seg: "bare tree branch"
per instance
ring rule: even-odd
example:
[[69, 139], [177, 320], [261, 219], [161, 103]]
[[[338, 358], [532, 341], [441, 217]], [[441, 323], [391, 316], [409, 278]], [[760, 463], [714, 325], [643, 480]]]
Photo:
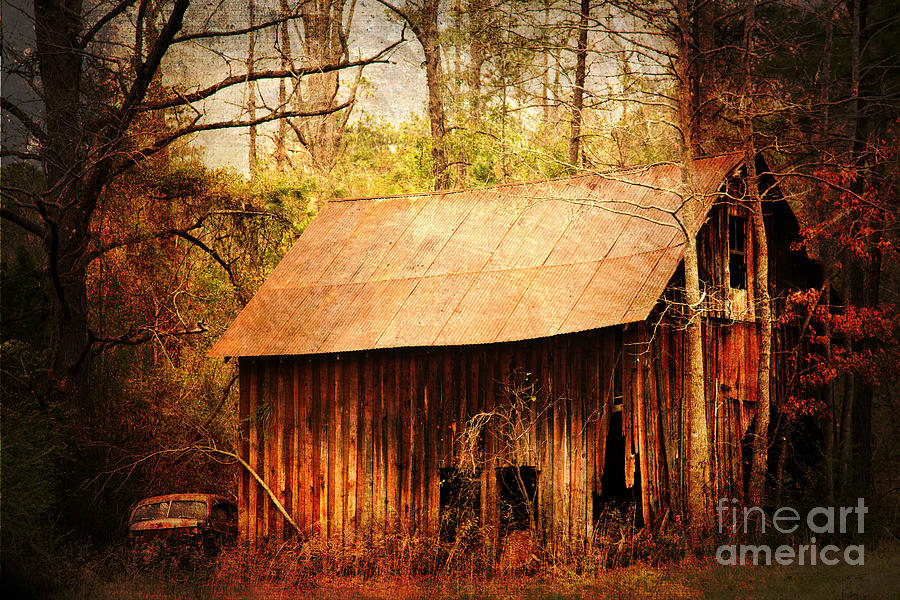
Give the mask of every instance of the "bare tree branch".
[[136, 2], [136, 0], [121, 0], [117, 5], [99, 19], [82, 37], [78, 47], [82, 50], [84, 50], [100, 30], [108, 23], [121, 14]]
[[40, 141], [46, 139], [46, 133], [25, 111], [5, 97], [0, 97], [0, 107], [18, 120]]
[[209, 87], [187, 94], [180, 94], [171, 98], [143, 103], [139, 110], [155, 110], [183, 106], [190, 103], [205, 99], [224, 89], [232, 86], [260, 80], [299, 77], [312, 74], [329, 72], [373, 64], [386, 63], [384, 56], [404, 40], [399, 40], [371, 57], [354, 61], [348, 61], [315, 67], [284, 70], [268, 70], [228, 77]]
[[174, 38], [173, 43], [174, 44], [201, 39], [218, 38], [243, 35], [249, 33], [251, 33], [286, 22], [299, 17], [297, 13], [292, 14], [247, 27], [239, 29], [224, 31], [205, 31], [186, 34], [181, 35]]
[[[248, 127], [284, 118], [285, 119], [325, 115], [342, 110], [353, 105], [353, 100], [340, 105], [316, 111], [290, 111], [274, 112], [266, 116], [251, 120], [235, 120], [210, 123], [195, 123], [177, 130], [166, 136], [159, 139], [149, 146], [135, 152], [130, 156], [133, 163], [139, 162], [161, 150], [177, 139], [197, 132], [231, 128]], [[120, 172], [125, 170], [132, 165], [126, 163], [121, 167]]]
[[38, 222], [27, 218], [4, 208], [5, 209], [0, 209], [0, 217], [1, 217], [17, 225], [21, 228], [38, 237], [43, 237], [46, 233], [46, 229]]

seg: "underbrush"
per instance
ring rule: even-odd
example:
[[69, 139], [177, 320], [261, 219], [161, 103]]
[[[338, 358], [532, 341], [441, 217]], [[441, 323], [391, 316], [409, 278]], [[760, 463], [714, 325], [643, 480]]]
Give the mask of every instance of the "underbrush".
[[796, 600], [826, 597], [867, 598], [892, 598], [900, 585], [900, 547], [887, 541], [868, 557], [864, 567], [841, 565], [834, 567], [722, 567], [709, 556], [698, 558], [689, 553], [678, 559], [649, 561], [638, 556], [637, 550], [629, 555], [630, 565], [608, 568], [601, 565], [612, 556], [599, 547], [566, 558], [543, 559], [532, 567], [509, 570], [476, 568], [482, 565], [474, 555], [467, 569], [428, 570], [423, 566], [438, 564], [432, 556], [445, 552], [420, 539], [406, 548], [393, 548], [387, 540], [355, 551], [336, 550], [335, 546], [313, 540], [306, 544], [288, 543], [257, 550], [239, 546], [227, 548], [217, 557], [191, 556], [141, 565], [130, 560], [124, 548], [116, 547], [90, 556], [84, 555], [64, 566], [70, 584], [53, 597], [69, 600], [106, 599], [141, 600], [300, 600], [503, 600], [507, 599], [560, 600], [638, 598], [792, 598]]
[[474, 535], [451, 541], [426, 536], [380, 536], [354, 546], [317, 538], [256, 547], [237, 545], [224, 548], [218, 556], [208, 557], [202, 554], [161, 554], [148, 561], [131, 556], [126, 547], [116, 546], [99, 553], [81, 555], [69, 564], [69, 583], [58, 597], [72, 600], [114, 598], [192, 600], [228, 598], [389, 598], [393, 599], [440, 597], [467, 598], [490, 597], [468, 592], [512, 585], [528, 598], [530, 588], [551, 582], [566, 589], [628, 565], [663, 565], [684, 556], [680, 537], [671, 533], [650, 535], [634, 530], [632, 516], [604, 520], [607, 525], [597, 530], [592, 544], [569, 548], [564, 552], [550, 552], [529, 542], [524, 549], [512, 547], [512, 541], [524, 536], [509, 535], [491, 550]]

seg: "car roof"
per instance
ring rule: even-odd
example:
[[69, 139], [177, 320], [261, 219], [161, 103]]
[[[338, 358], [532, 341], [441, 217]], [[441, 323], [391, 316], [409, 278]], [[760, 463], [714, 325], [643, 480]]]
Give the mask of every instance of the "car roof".
[[232, 503], [224, 497], [219, 495], [206, 493], [176, 493], [172, 494], [149, 497], [141, 500], [134, 505], [134, 508], [145, 505], [171, 501], [203, 501], [208, 503], [223, 502]]

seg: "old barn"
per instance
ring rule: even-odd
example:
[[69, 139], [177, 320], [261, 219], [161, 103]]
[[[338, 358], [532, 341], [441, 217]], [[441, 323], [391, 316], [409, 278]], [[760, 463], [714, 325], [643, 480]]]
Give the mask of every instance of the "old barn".
[[[451, 506], [468, 501], [491, 548], [513, 529], [532, 529], [535, 541], [549, 547], [574, 548], [592, 539], [596, 521], [610, 502], [634, 501], [641, 521], [657, 525], [681, 506], [686, 452], [683, 389], [682, 309], [678, 301], [684, 238], [673, 217], [679, 206], [679, 165], [663, 164], [608, 173], [469, 190], [330, 202], [324, 207], [215, 346], [212, 355], [239, 358], [241, 435], [239, 451], [304, 533], [351, 545], [388, 535], [447, 535]], [[742, 154], [729, 154], [696, 161], [696, 184], [704, 200], [705, 221], [698, 238], [705, 302], [704, 330], [707, 408], [717, 496], [743, 497], [742, 443], [755, 413], [758, 333], [754, 319], [753, 260], [755, 249], [749, 212], [740, 202]], [[771, 280], [777, 292], [810, 277], [808, 260], [789, 249], [798, 227], [789, 206], [770, 192], [767, 205]], [[247, 471], [239, 475], [240, 530], [251, 543], [285, 540], [294, 530]]]

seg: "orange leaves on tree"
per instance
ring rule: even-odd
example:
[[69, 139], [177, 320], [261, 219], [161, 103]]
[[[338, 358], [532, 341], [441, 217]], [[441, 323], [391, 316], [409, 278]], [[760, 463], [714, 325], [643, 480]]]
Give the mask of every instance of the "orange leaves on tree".
[[794, 418], [806, 415], [823, 414], [826, 409], [817, 392], [843, 375], [853, 375], [874, 384], [893, 377], [900, 369], [900, 313], [893, 304], [879, 307], [831, 306], [819, 303], [819, 289], [795, 291], [786, 298], [785, 310], [779, 319], [778, 324], [803, 323], [808, 317], [807, 350], [799, 359], [800, 364], [791, 366], [798, 369], [797, 386], [780, 408], [786, 415]]

